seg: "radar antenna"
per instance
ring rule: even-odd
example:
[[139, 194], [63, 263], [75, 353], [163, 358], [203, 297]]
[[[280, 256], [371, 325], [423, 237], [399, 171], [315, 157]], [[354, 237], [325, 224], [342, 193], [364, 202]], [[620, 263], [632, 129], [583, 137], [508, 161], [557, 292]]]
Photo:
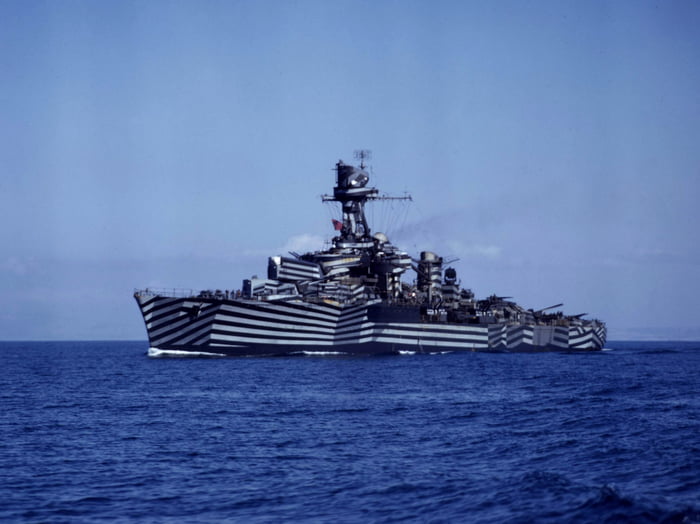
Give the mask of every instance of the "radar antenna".
[[360, 168], [363, 169], [366, 167], [364, 162], [366, 158], [367, 160], [371, 159], [371, 151], [369, 150], [362, 149], [358, 150], [354, 150], [354, 158], [360, 160]]

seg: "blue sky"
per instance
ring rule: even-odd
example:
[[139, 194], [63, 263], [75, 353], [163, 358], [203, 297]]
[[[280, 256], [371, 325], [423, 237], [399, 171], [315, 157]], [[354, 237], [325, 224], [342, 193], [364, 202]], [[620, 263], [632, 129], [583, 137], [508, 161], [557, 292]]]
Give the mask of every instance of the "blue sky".
[[372, 184], [391, 194], [412, 193], [413, 205], [372, 211], [376, 227], [413, 255], [427, 248], [454, 259], [462, 284], [482, 296], [493, 293], [512, 296], [526, 307], [540, 308], [564, 301], [567, 313], [587, 312], [608, 322], [611, 338], [700, 337], [697, 300], [700, 289], [700, 145], [700, 3], [694, 1], [534, 2], [289, 1], [0, 2], [0, 339], [144, 339], [146, 333], [131, 294], [136, 287], [239, 288], [242, 279], [266, 273], [267, 255], [320, 248], [332, 235], [332, 210], [318, 198], [333, 189], [333, 163], [360, 148], [372, 149]]

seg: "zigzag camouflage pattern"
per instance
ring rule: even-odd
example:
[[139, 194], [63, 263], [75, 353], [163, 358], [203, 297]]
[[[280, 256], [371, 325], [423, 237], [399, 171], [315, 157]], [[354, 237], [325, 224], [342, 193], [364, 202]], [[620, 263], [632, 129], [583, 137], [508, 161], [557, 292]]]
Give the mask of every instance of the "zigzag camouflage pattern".
[[404, 351], [426, 352], [445, 351], [517, 351], [588, 350], [602, 348], [605, 334], [592, 328], [494, 324], [482, 326], [476, 325], [432, 324], [419, 321], [419, 308], [414, 311], [417, 320], [413, 322], [373, 322], [368, 320], [368, 304], [343, 306], [339, 304], [298, 302], [270, 302], [251, 300], [198, 300], [191, 298], [171, 298], [143, 293], [136, 294], [147, 328], [150, 345], [155, 348], [236, 355], [251, 354], [272, 355], [300, 351], [312, 352], [365, 353], [394, 353]]
[[[322, 196], [323, 201], [341, 203], [342, 220], [333, 219], [333, 226], [338, 233], [329, 249], [299, 255], [273, 256], [268, 259], [267, 278], [245, 279], [240, 291], [165, 292], [156, 290], [137, 290], [134, 295], [142, 313], [153, 353], [158, 354], [163, 351], [223, 355], [274, 355], [300, 352], [362, 354], [409, 352], [594, 350], [603, 348], [607, 329], [603, 322], [549, 311], [563, 304], [538, 310], [526, 309], [505, 297], [490, 296], [478, 301], [471, 290], [460, 287], [455, 269], [444, 266], [443, 258], [424, 250], [416, 260], [392, 244], [384, 233], [371, 233], [364, 211], [366, 202], [377, 200], [406, 200], [411, 198], [379, 196], [378, 190], [367, 186], [369, 177], [364, 165], [367, 152], [360, 152], [361, 164], [357, 168], [340, 162], [336, 164], [336, 185], [332, 196]], [[416, 277], [411, 284], [401, 280], [408, 270], [415, 271]]]

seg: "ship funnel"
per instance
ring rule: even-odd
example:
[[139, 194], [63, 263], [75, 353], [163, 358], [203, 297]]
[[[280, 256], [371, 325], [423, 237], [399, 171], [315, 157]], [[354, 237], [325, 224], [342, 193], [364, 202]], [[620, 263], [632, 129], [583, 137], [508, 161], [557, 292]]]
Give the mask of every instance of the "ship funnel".
[[420, 259], [418, 263], [417, 287], [422, 291], [433, 291], [439, 289], [441, 285], [441, 280], [443, 259], [433, 252], [427, 251], [420, 252]]

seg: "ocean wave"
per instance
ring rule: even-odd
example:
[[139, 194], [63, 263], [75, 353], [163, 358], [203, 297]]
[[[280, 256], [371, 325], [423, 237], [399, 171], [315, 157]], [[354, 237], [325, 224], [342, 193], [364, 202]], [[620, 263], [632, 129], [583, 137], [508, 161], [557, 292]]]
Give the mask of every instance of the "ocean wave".
[[651, 502], [642, 497], [627, 496], [622, 494], [615, 484], [605, 484], [601, 488], [566, 517], [572, 521], [583, 522], [620, 522], [649, 523], [663, 522], [672, 523], [700, 523], [700, 510], [689, 505], [677, 508]]
[[152, 358], [177, 358], [200, 357], [224, 357], [227, 355], [224, 354], [209, 352], [182, 351], [178, 350], [163, 350], [152, 347], [148, 349], [148, 356]]
[[555, 355], [461, 353], [450, 357], [374, 358], [282, 358], [162, 360], [155, 365], [143, 358], [148, 342], [78, 345], [65, 343], [31, 345], [21, 354], [5, 351], [0, 381], [4, 411], [0, 522], [100, 522], [111, 520], [170, 522], [397, 522], [673, 522], [700, 523], [700, 440], [700, 407], [698, 383], [689, 372], [700, 367], [700, 352], [690, 349], [682, 353], [642, 353], [658, 345], [634, 345], [603, 358], [570, 359]]

